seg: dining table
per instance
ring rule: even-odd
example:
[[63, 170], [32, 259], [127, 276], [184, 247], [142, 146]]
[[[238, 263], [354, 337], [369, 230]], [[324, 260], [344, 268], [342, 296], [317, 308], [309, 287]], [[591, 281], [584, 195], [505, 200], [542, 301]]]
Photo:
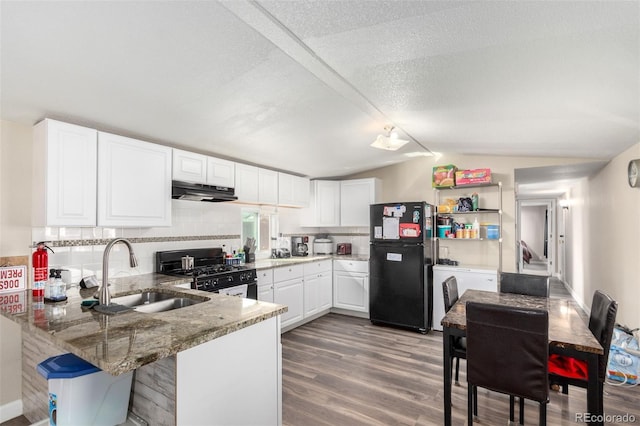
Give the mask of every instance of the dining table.
[[466, 290], [441, 321], [443, 327], [444, 391], [444, 426], [450, 426], [452, 422], [451, 404], [452, 380], [451, 375], [453, 342], [456, 336], [466, 336], [466, 303], [475, 302], [509, 306], [542, 309], [548, 311], [549, 325], [549, 352], [586, 360], [588, 372], [587, 401], [587, 411], [594, 424], [603, 425], [603, 410], [599, 397], [602, 385], [598, 379], [598, 357], [604, 353], [603, 348], [593, 335], [585, 321], [575, 309], [571, 300], [563, 298], [550, 298], [470, 289]]

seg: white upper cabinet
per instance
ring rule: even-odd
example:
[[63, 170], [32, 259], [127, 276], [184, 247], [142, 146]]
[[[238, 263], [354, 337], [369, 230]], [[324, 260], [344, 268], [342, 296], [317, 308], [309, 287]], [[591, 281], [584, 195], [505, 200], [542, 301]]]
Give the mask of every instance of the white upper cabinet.
[[313, 180], [310, 184], [310, 197], [309, 208], [304, 210], [302, 226], [315, 226], [319, 227], [332, 226], [340, 226], [340, 181]]
[[294, 207], [304, 207], [308, 206], [309, 200], [309, 179], [279, 172], [278, 175], [278, 205]]
[[258, 170], [258, 181], [259, 185], [258, 198], [260, 204], [269, 204], [274, 205], [278, 203], [278, 173], [274, 171], [260, 168]]
[[231, 188], [235, 188], [235, 163], [231, 161], [220, 159], [213, 157], [207, 157], [207, 163], [206, 184], [211, 185]]
[[235, 163], [231, 161], [220, 159], [213, 157], [181, 150], [173, 149], [173, 157], [172, 176], [173, 180], [234, 188], [235, 184]]
[[204, 155], [176, 149], [173, 149], [173, 156], [172, 179], [179, 181], [197, 183], [205, 183], [207, 180], [207, 157]]
[[236, 164], [235, 171], [235, 194], [240, 202], [253, 203], [258, 203], [258, 167], [242, 164]]
[[258, 204], [268, 204], [275, 205], [278, 201], [278, 173], [274, 171], [269, 170], [243, 164], [236, 164], [235, 171], [236, 180], [235, 193], [239, 202]]
[[372, 178], [362, 179], [346, 180], [340, 182], [340, 226], [358, 226], [369, 227], [370, 210], [369, 206], [379, 201], [380, 197], [379, 195], [381, 187], [379, 180]]
[[36, 125], [34, 129], [32, 199], [33, 226], [96, 226], [97, 130], [46, 119]]
[[171, 206], [172, 148], [106, 133], [98, 132], [98, 226], [134, 226], [147, 227], [171, 225]]

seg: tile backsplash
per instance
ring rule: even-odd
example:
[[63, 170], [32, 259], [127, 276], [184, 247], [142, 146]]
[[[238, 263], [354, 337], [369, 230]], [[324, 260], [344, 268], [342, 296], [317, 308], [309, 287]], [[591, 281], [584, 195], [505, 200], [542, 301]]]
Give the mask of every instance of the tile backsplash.
[[[69, 284], [77, 284], [84, 276], [95, 275], [101, 280], [104, 249], [109, 240], [116, 238], [126, 238], [131, 241], [139, 264], [136, 268], [129, 268], [128, 251], [123, 244], [117, 244], [113, 247], [109, 257], [109, 277], [116, 277], [155, 272], [155, 255], [157, 251], [212, 247], [225, 247], [226, 252], [241, 249], [241, 209], [246, 206], [235, 203], [210, 203], [179, 200], [172, 200], [172, 227], [138, 228], [124, 228], [102, 227], [89, 228], [71, 227], [44, 227], [32, 228], [32, 242], [47, 241], [55, 252], [49, 254], [49, 268], [59, 268], [68, 270], [63, 275], [63, 280]], [[353, 254], [368, 254], [369, 250], [368, 228], [333, 228], [329, 229], [303, 228], [299, 226], [302, 209], [281, 208], [278, 212], [280, 231], [286, 239], [292, 235], [310, 235], [310, 250], [312, 255], [313, 240], [317, 235], [328, 234], [335, 244], [342, 242], [352, 243]]]
[[48, 241], [54, 252], [49, 254], [49, 268], [59, 268], [68, 270], [63, 273], [63, 280], [68, 283], [78, 283], [84, 276], [95, 275], [101, 280], [104, 249], [108, 241], [114, 238], [126, 238], [131, 240], [138, 262], [138, 268], [129, 268], [128, 251], [123, 244], [117, 244], [112, 248], [109, 258], [109, 277], [133, 275], [155, 272], [155, 255], [156, 251], [224, 246], [229, 251], [240, 249], [240, 215], [241, 205], [232, 203], [210, 203], [175, 200], [172, 203], [172, 227], [140, 228], [123, 228], [101, 227], [90, 228], [68, 227], [56, 227], [32, 228], [32, 242]]

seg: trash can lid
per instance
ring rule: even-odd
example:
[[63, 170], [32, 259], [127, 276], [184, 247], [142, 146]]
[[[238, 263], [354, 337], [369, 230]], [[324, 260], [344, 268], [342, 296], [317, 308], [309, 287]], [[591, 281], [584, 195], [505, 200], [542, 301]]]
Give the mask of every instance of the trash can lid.
[[37, 370], [45, 379], [70, 378], [78, 377], [96, 372], [101, 371], [99, 368], [71, 353], [54, 356], [49, 358], [37, 365]]

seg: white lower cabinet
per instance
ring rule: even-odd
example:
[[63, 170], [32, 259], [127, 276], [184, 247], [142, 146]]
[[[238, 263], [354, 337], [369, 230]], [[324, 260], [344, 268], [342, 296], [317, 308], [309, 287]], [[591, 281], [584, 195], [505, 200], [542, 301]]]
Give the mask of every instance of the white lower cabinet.
[[358, 312], [369, 313], [369, 284], [368, 261], [340, 260], [334, 260], [333, 265], [333, 307]]
[[273, 268], [274, 294], [274, 303], [280, 304], [288, 306], [288, 311], [281, 315], [281, 324], [282, 328], [286, 327], [302, 320], [304, 316], [304, 293], [303, 270], [302, 265], [293, 265], [289, 267]]
[[498, 285], [497, 270], [493, 269], [473, 268], [457, 267], [442, 265], [435, 265], [433, 269], [433, 322], [432, 329], [442, 331], [441, 321], [445, 314], [442, 286], [443, 281], [451, 276], [455, 276], [457, 283], [459, 296], [462, 296], [465, 291], [469, 289], [482, 290], [498, 292]]
[[318, 262], [304, 263], [304, 317], [306, 318], [332, 308], [332, 267], [331, 260], [323, 260]]
[[267, 302], [274, 303], [274, 296], [273, 273], [273, 269], [265, 269], [257, 271], [257, 292], [258, 300]]

